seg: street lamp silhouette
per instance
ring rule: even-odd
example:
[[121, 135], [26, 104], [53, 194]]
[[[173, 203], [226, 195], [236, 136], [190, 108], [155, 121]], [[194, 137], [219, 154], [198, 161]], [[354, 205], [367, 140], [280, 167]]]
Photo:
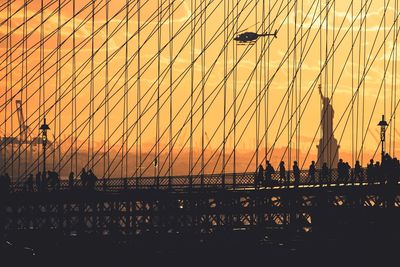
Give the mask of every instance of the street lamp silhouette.
[[50, 130], [49, 126], [46, 123], [46, 119], [44, 116], [44, 121], [40, 128], [40, 129], [42, 133], [42, 137], [43, 155], [43, 173], [46, 173], [46, 147], [48, 139], [47, 138], [47, 130]]
[[385, 154], [384, 150], [385, 144], [385, 135], [386, 129], [388, 125], [389, 124], [385, 121], [385, 117], [386, 116], [382, 115], [382, 120], [378, 123], [378, 127], [379, 125], [381, 129], [380, 135], [381, 145], [381, 156], [382, 156], [381, 160], [383, 161], [384, 156]]

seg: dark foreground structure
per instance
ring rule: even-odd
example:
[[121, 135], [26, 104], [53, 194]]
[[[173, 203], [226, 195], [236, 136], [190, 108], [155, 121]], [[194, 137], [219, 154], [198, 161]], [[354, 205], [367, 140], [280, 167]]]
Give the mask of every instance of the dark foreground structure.
[[23, 185], [12, 185], [11, 192], [2, 195], [1, 222], [3, 239], [16, 244], [12, 249], [4, 245], [3, 251], [13, 251], [2, 258], [14, 261], [22, 260], [35, 261], [42, 266], [74, 266], [124, 262], [151, 264], [184, 264], [190, 261], [210, 265], [210, 263], [267, 262], [273, 263], [310, 262], [322, 263], [331, 257], [330, 262], [346, 257], [361, 260], [379, 259], [380, 263], [395, 255], [396, 244], [400, 239], [400, 186], [395, 179], [377, 179], [373, 181], [361, 178], [343, 182], [334, 170], [327, 180], [322, 179], [310, 180], [305, 171], [297, 182], [289, 172], [288, 180], [281, 182], [274, 175], [270, 181], [259, 184], [257, 173], [216, 176], [97, 180], [95, 185], [89, 188], [81, 186], [79, 181], [72, 183], [63, 180], [56, 187], [30, 191]]

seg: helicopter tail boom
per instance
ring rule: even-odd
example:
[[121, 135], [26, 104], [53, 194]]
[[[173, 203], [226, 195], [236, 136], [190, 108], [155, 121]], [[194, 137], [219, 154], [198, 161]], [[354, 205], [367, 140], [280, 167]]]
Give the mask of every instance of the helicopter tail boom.
[[269, 33], [259, 34], [259, 36], [274, 36], [272, 37], [277, 38], [277, 35], [278, 31], [276, 30], [275, 29], [274, 33]]

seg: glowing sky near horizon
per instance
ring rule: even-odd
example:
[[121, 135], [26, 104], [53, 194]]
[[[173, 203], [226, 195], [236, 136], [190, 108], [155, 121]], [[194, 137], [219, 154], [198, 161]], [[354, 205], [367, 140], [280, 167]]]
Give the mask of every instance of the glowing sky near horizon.
[[[318, 1], [304, 0], [295, 5], [293, 1], [265, 1], [265, 31], [279, 30], [277, 39], [260, 38], [255, 46], [237, 46], [238, 59], [244, 55], [237, 68], [237, 115], [232, 114], [234, 80], [231, 75], [226, 81], [226, 133], [231, 129], [234, 116], [237, 121], [237, 146], [246, 161], [255, 161], [250, 156], [256, 146], [256, 111], [259, 121], [260, 158], [264, 158], [265, 111], [268, 111], [268, 149], [275, 145], [273, 159], [287, 158], [288, 128], [292, 134], [301, 115], [298, 140], [293, 134], [291, 161], [296, 159], [295, 149], [300, 148], [300, 162], [315, 159], [319, 137], [320, 103], [317, 84], [322, 83], [323, 92], [333, 97], [335, 136], [340, 143], [340, 156], [351, 162], [363, 154], [364, 163], [375, 151], [379, 142], [378, 122], [384, 112], [389, 119], [398, 102], [396, 72], [398, 56], [396, 46], [398, 25], [394, 22], [399, 14], [393, 2], [385, 12], [382, 1], [367, 1], [368, 12], [364, 24], [364, 11], [360, 12], [362, 1], [354, 3], [352, 16], [350, 2], [338, 1], [329, 7], [328, 27], [320, 22], [326, 15], [325, 9], [319, 17], [320, 5]], [[72, 1], [67, 1], [61, 12], [61, 54], [61, 79], [64, 83], [58, 92], [66, 96], [56, 98], [56, 56], [57, 34], [46, 40], [43, 49], [45, 57], [49, 56], [43, 77], [45, 81], [44, 94], [48, 99], [45, 105], [40, 105], [38, 89], [40, 84], [39, 73], [40, 49], [34, 48], [26, 61], [30, 83], [21, 93], [15, 94], [25, 83], [20, 81], [22, 70], [20, 45], [12, 51], [12, 66], [7, 66], [7, 42], [2, 38], [0, 44], [1, 63], [0, 100], [1, 135], [18, 135], [18, 119], [16, 115], [4, 121], [16, 108], [14, 104], [5, 106], [4, 102], [12, 96], [24, 101], [27, 120], [33, 133], [37, 134], [39, 110], [45, 110], [53, 134], [65, 140], [69, 138], [71, 125], [72, 33]], [[210, 141], [209, 151], [221, 149], [223, 130], [222, 126], [224, 95], [224, 61], [223, 46], [227, 44], [227, 67], [229, 72], [234, 64], [233, 51], [235, 30], [232, 31], [232, 16], [224, 18], [224, 6], [229, 13], [233, 4], [239, 3], [240, 15], [234, 19], [240, 31], [262, 32], [263, 1], [240, 1], [208, 1], [205, 42], [212, 42], [205, 50], [205, 69], [207, 80], [202, 84], [200, 19], [195, 36], [195, 57], [200, 56], [194, 65], [195, 104], [192, 109], [194, 126], [200, 123], [192, 135], [196, 150], [201, 146], [201, 88], [204, 88], [206, 142]], [[109, 40], [110, 118], [112, 136], [109, 141], [120, 147], [122, 133], [125, 52], [126, 30], [131, 38], [128, 43], [128, 56], [133, 57], [128, 69], [128, 108], [133, 112], [127, 117], [132, 130], [128, 139], [129, 147], [137, 140], [138, 56], [138, 24], [137, 1], [130, 1], [130, 18], [126, 29], [124, 1], [110, 1]], [[176, 154], [182, 147], [186, 153], [189, 146], [190, 125], [188, 119], [190, 112], [191, 66], [191, 30], [187, 20], [191, 17], [191, 1], [174, 1], [175, 12], [172, 23], [174, 32], [173, 56], [178, 55], [172, 66], [172, 80], [183, 78], [173, 85], [173, 128]], [[140, 16], [140, 37], [140, 53], [141, 75], [140, 79], [142, 143], [144, 153], [150, 152], [155, 142], [155, 127], [157, 80], [157, 1], [141, 1]], [[89, 116], [90, 75], [92, 48], [91, 39], [82, 45], [92, 33], [91, 4], [75, 17], [77, 50], [76, 57], [77, 108], [79, 115], [76, 119], [77, 125], [84, 123]], [[97, 0], [94, 29], [98, 31], [93, 39], [95, 54], [93, 64], [97, 70], [94, 81], [94, 125], [99, 127], [94, 131], [96, 149], [100, 149], [104, 141], [104, 109], [106, 17], [105, 1]], [[163, 1], [164, 21], [162, 28], [161, 46], [167, 45], [160, 55], [160, 68], [166, 75], [160, 86], [160, 111], [161, 147], [167, 146], [169, 135], [170, 48], [167, 44], [169, 39], [168, 1]], [[32, 33], [27, 42], [28, 49], [40, 40], [40, 12], [41, 1], [33, 0], [27, 6], [28, 17], [27, 30]], [[56, 0], [42, 13], [46, 20], [43, 35], [48, 37], [58, 27], [58, 13], [52, 14], [58, 5]], [[14, 15], [11, 22], [13, 47], [22, 39], [23, 8]], [[394, 155], [398, 147], [399, 133], [393, 120], [388, 131], [388, 150]], [[263, 98], [257, 111], [254, 103], [257, 94], [263, 89], [269, 76], [267, 108]], [[325, 63], [326, 53], [332, 46], [336, 49], [319, 79], [320, 65]], [[264, 45], [272, 40], [255, 74], [251, 75]], [[79, 143], [87, 143], [88, 123], [79, 129]], [[55, 118], [55, 106], [63, 108], [61, 126]], [[232, 153], [232, 133], [227, 140], [227, 153]], [[12, 11], [16, 12], [23, 2], [19, 0], [12, 3]], [[8, 33], [7, 24], [1, 23], [0, 37]], [[224, 39], [223, 24], [229, 23], [227, 43]], [[288, 85], [295, 75], [301, 57], [303, 61], [292, 86]], [[88, 1], [76, 1], [76, 10], [80, 10]], [[0, 21], [7, 18], [7, 9], [1, 8]], [[359, 91], [352, 104], [352, 96], [358, 87]], [[288, 62], [286, 58], [287, 51], [291, 52]], [[293, 41], [297, 43], [294, 56]], [[287, 122], [292, 113], [292, 124]], [[300, 111], [295, 112], [301, 100]], [[351, 54], [352, 39], [355, 47]], [[87, 144], [80, 148], [85, 151]], [[305, 19], [301, 27], [300, 19]], [[365, 84], [361, 81], [365, 74]], [[295, 30], [299, 34], [294, 38]], [[325, 7], [325, 0], [320, 6]], [[288, 101], [287, 88], [290, 92]]]

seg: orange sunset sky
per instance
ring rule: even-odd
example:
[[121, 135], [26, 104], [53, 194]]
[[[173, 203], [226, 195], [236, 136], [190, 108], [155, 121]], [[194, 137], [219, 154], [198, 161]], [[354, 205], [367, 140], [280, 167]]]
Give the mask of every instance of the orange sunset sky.
[[[104, 172], [101, 156], [107, 136], [115, 162], [113, 169], [119, 170], [121, 146], [125, 135], [124, 151], [130, 147], [128, 167], [130, 174], [135, 167], [142, 168], [149, 174], [155, 151], [157, 125], [155, 118], [159, 115], [160, 143], [160, 164], [167, 162], [170, 137], [170, 87], [172, 77], [172, 121], [174, 169], [176, 174], [187, 173], [190, 142], [193, 141], [195, 169], [200, 172], [202, 133], [202, 104], [204, 108], [204, 123], [205, 161], [209, 163], [206, 172], [220, 171], [223, 138], [224, 102], [226, 107], [225, 123], [227, 172], [233, 171], [233, 132], [228, 136], [236, 117], [237, 171], [252, 170], [267, 155], [275, 164], [279, 160], [298, 160], [303, 168], [307, 168], [310, 161], [315, 160], [320, 133], [319, 127], [321, 103], [317, 85], [322, 84], [322, 92], [330, 97], [335, 111], [334, 121], [335, 137], [340, 143], [340, 156], [351, 163], [358, 159], [365, 165], [379, 145], [379, 130], [377, 124], [385, 112], [389, 124], [386, 150], [396, 155], [398, 147], [399, 133], [396, 127], [397, 83], [397, 43], [399, 11], [395, 1], [354, 1], [353, 6], [347, 1], [287, 1], [277, 0], [255, 1], [145, 0], [128, 2], [129, 18], [126, 24], [126, 1], [109, 1], [109, 20], [106, 19], [106, 1], [75, 1], [75, 20], [73, 20], [73, 0], [44, 0], [45, 10], [40, 13], [42, 2], [38, 0], [25, 1], [15, 0], [8, 10], [6, 0], [0, 2], [0, 108], [0, 135], [5, 136], [19, 136], [15, 100], [22, 100], [26, 122], [33, 136], [39, 135], [38, 127], [45, 112], [51, 130], [48, 138], [59, 146], [49, 149], [49, 164], [55, 164], [60, 154], [70, 155], [72, 125], [76, 124], [79, 161], [92, 166], [99, 172]], [[278, 31], [278, 38], [260, 37], [254, 46], [238, 45], [232, 38], [239, 32], [248, 31], [260, 33]], [[105, 135], [106, 45], [108, 45], [108, 98], [110, 133]], [[136, 144], [140, 134], [142, 162], [138, 167]], [[75, 73], [72, 54], [74, 22], [75, 26]], [[76, 94], [76, 115], [73, 120], [73, 89]], [[193, 114], [193, 133], [190, 139], [190, 109]], [[162, 18], [161, 32], [157, 31], [159, 11]], [[63, 159], [65, 171], [69, 170], [68, 155]], [[237, 58], [237, 78], [231, 73]], [[236, 89], [236, 114], [232, 111]], [[189, 100], [193, 83], [193, 107]], [[157, 91], [160, 91], [159, 108], [157, 113]], [[124, 115], [128, 109], [125, 124], [129, 131], [124, 128]], [[158, 61], [162, 76], [158, 79]], [[224, 65], [228, 74], [224, 83]], [[256, 140], [260, 141], [256, 158]], [[59, 17], [57, 10], [60, 2], [62, 6]], [[92, 20], [92, 6], [95, 10], [93, 25]], [[62, 42], [61, 48], [57, 50], [57, 41]], [[170, 67], [170, 56], [176, 58]], [[24, 2], [28, 2], [26, 10], [22, 8]], [[13, 14], [11, 20], [7, 20], [9, 12]], [[25, 30], [29, 35], [24, 43]], [[57, 71], [57, 57], [61, 57]], [[158, 44], [164, 49], [158, 53]], [[37, 42], [44, 40], [43, 47]], [[192, 66], [192, 57], [197, 59]], [[58, 23], [63, 26], [57, 31]], [[109, 39], [106, 32], [107, 22]]]

